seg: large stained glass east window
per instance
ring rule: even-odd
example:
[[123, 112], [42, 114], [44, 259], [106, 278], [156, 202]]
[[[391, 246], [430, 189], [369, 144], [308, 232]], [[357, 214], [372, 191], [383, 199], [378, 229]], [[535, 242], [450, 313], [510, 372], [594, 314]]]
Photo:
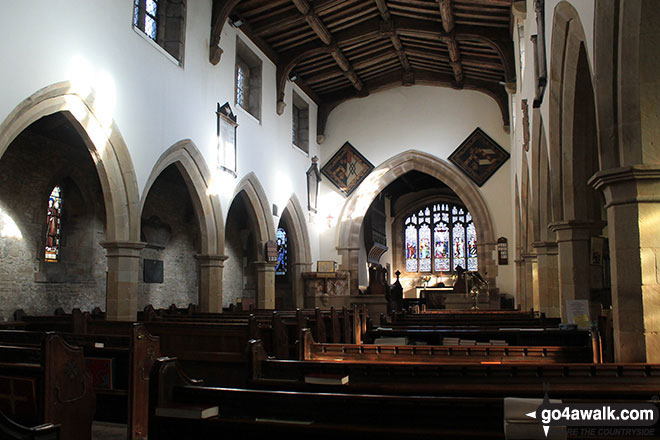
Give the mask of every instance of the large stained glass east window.
[[462, 268], [472, 271], [478, 270], [477, 249], [477, 234], [471, 215], [464, 206], [454, 204], [446, 202], [438, 202], [416, 211], [406, 218], [404, 222], [405, 261], [406, 272], [453, 272], [459, 264]]
[[48, 202], [47, 217], [46, 216], [47, 224], [46, 240], [44, 257], [46, 261], [55, 262], [60, 260], [61, 225], [61, 220], [62, 198], [60, 186], [55, 186], [51, 192]]
[[275, 270], [275, 275], [286, 275], [288, 267], [288, 240], [287, 233], [285, 229], [281, 227], [277, 229], [276, 235], [276, 239], [278, 254], [277, 264]]

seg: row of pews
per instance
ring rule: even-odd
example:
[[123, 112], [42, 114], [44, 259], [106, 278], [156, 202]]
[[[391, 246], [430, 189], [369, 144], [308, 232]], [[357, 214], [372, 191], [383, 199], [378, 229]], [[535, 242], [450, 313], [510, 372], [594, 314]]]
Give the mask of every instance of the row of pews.
[[[514, 425], [506, 423], [512, 399], [542, 399], [546, 389], [552, 398], [573, 401], [646, 402], [660, 393], [660, 365], [601, 363], [597, 332], [581, 330], [559, 330], [557, 321], [531, 311], [450, 311], [422, 314], [399, 312], [381, 316], [377, 327], [365, 310], [228, 310], [220, 314], [198, 312], [194, 307], [155, 310], [149, 306], [139, 314], [139, 323], [108, 322], [101, 313], [74, 312], [40, 317], [21, 315], [13, 330], [4, 330], [0, 344], [37, 348], [33, 333], [57, 338], [84, 356], [110, 359], [115, 371], [114, 391], [91, 385], [97, 399], [85, 408], [96, 407], [93, 416], [127, 422], [128, 438], [168, 439], [241, 434], [314, 435], [322, 439], [341, 434], [350, 438], [374, 435], [385, 438], [431, 437], [466, 438], [506, 438]], [[34, 417], [25, 426], [44, 424], [60, 425], [60, 438], [89, 438], [79, 433], [69, 434], [67, 421]], [[153, 344], [139, 355], [129, 346], [133, 329]], [[85, 386], [78, 382], [64, 401], [74, 400]], [[117, 353], [95, 353], [94, 349], [116, 347]], [[528, 428], [543, 433], [540, 425], [532, 424]], [[125, 352], [114, 338], [124, 338]], [[47, 402], [34, 402], [33, 407], [40, 408]]]
[[[551, 398], [569, 402], [643, 402], [656, 404], [660, 389], [660, 365], [600, 363], [596, 332], [580, 330], [558, 330], [556, 321], [534, 312], [452, 312], [427, 314], [397, 313], [382, 317], [378, 329], [368, 323], [361, 342], [317, 342], [311, 329], [301, 331], [298, 359], [278, 359], [268, 355], [261, 340], [250, 340], [248, 354], [249, 379], [246, 386], [216, 386], [206, 383], [204, 371], [191, 376], [176, 358], [161, 358], [152, 371], [149, 417], [151, 438], [172, 440], [193, 431], [203, 439], [224, 435], [313, 435], [320, 438], [377, 436], [385, 438], [546, 438], [541, 425], [525, 417], [520, 407], [536, 409], [547, 390]], [[432, 345], [428, 338], [452, 339], [455, 334], [468, 335], [473, 345]], [[567, 438], [567, 430], [553, 427], [555, 438]], [[507, 345], [489, 345], [484, 341], [494, 337]], [[406, 344], [392, 343], [403, 338]]]
[[[146, 438], [148, 434], [148, 382], [152, 364], [162, 355], [175, 356], [190, 374], [204, 376], [208, 384], [246, 386], [249, 376], [247, 349], [249, 340], [261, 340], [270, 356], [282, 359], [296, 358], [298, 334], [305, 328], [313, 329], [315, 336], [324, 341], [355, 342], [362, 330], [361, 311], [309, 310], [277, 311], [268, 310], [234, 311], [223, 314], [196, 313], [193, 308], [156, 310], [149, 306], [140, 315], [141, 322], [108, 321], [102, 313], [73, 310], [70, 314], [58, 309], [54, 315], [33, 316], [17, 310], [14, 321], [2, 323], [0, 332], [3, 360], [0, 365], [0, 428], [7, 438], [23, 438], [20, 429], [39, 426], [38, 435], [56, 435], [63, 439], [90, 439], [92, 420], [127, 423], [127, 438]], [[56, 381], [46, 379], [46, 374], [58, 377]], [[46, 424], [53, 425], [52, 431], [45, 430]], [[50, 355], [57, 346], [56, 356]], [[61, 378], [71, 378], [67, 383]]]

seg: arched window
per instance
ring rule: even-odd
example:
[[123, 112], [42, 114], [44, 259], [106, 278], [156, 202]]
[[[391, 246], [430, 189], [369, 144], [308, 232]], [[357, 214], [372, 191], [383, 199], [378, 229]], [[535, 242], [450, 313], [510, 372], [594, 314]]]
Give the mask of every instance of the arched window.
[[470, 213], [464, 206], [443, 202], [438, 202], [423, 208], [409, 215], [404, 221], [405, 265], [407, 272], [421, 272], [425, 273], [454, 271], [458, 265], [472, 272], [478, 270], [477, 253], [477, 239], [475, 226]]
[[279, 226], [276, 233], [276, 238], [278, 254], [277, 264], [275, 270], [275, 275], [286, 275], [288, 266], [288, 242], [287, 233], [285, 229]]
[[55, 262], [60, 260], [61, 223], [62, 198], [60, 185], [53, 187], [48, 201], [47, 218], [47, 227], [45, 249], [44, 257], [46, 261]]

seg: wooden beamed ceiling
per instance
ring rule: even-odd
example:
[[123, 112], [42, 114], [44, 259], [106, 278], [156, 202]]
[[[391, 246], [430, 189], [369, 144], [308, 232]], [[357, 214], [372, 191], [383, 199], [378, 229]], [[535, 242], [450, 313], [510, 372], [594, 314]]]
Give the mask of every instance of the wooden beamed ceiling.
[[501, 110], [504, 126], [508, 130], [509, 118], [507, 89], [515, 89], [515, 75], [513, 45], [511, 34], [511, 0], [214, 0], [211, 33], [210, 62], [218, 64], [222, 52], [218, 45], [223, 26], [227, 19], [240, 20], [240, 29], [277, 65], [277, 108], [280, 115], [284, 108], [284, 87], [291, 77], [318, 105], [317, 132], [321, 141], [329, 113], [342, 102], [395, 86], [421, 84], [480, 91], [495, 99]]

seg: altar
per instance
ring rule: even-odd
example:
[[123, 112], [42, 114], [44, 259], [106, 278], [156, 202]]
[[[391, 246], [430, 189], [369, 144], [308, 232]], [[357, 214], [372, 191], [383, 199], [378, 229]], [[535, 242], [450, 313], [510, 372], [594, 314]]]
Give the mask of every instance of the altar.
[[[416, 286], [414, 292], [408, 292], [408, 295], [404, 295], [404, 307], [411, 305], [424, 305], [429, 309], [471, 309], [474, 305], [474, 299], [464, 293], [460, 293], [454, 292], [453, 287], [430, 287]], [[484, 293], [479, 295], [477, 305], [481, 309], [490, 309], [490, 303], [488, 294]]]

